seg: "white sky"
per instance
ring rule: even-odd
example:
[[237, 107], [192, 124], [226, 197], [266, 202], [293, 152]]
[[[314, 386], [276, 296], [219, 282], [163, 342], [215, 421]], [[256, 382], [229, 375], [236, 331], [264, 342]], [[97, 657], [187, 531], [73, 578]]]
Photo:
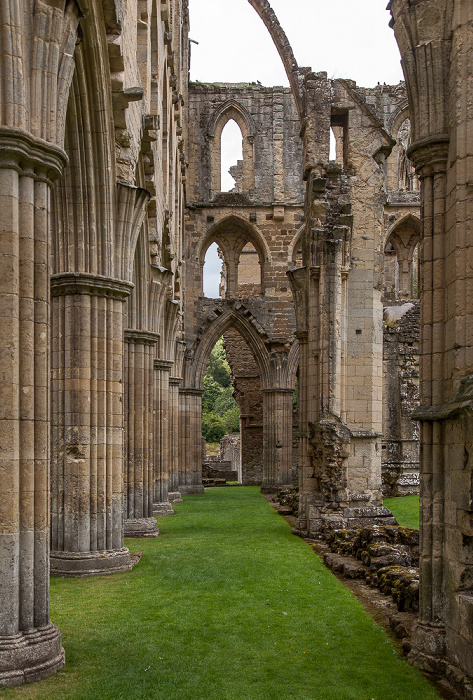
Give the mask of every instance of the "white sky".
[[[329, 78], [341, 77], [355, 80], [359, 86], [371, 87], [379, 83], [395, 84], [403, 79], [398, 51], [393, 32], [388, 25], [390, 14], [385, 9], [388, 0], [269, 0], [290, 42], [299, 66], [309, 66], [315, 71], [326, 71]], [[190, 35], [199, 45], [192, 44], [191, 79], [203, 82], [249, 82], [258, 80], [265, 85], [288, 85], [283, 67], [269, 34], [260, 19], [247, 0], [190, 0]]]
[[[388, 25], [390, 14], [385, 9], [388, 0], [269, 0], [288, 38], [299, 66], [309, 66], [315, 71], [326, 71], [329, 78], [343, 77], [355, 80], [359, 86], [371, 87], [379, 83], [396, 84], [403, 79], [399, 53], [393, 32]], [[203, 82], [260, 82], [265, 86], [289, 85], [280, 58], [264, 25], [247, 0], [190, 0], [190, 37], [200, 44], [191, 44], [191, 80]], [[209, 260], [204, 277], [204, 294], [216, 299], [221, 268]], [[236, 163], [239, 144], [228, 147], [227, 156], [222, 151], [222, 160], [224, 177], [230, 165]], [[222, 189], [232, 188], [233, 181], [222, 178]]]

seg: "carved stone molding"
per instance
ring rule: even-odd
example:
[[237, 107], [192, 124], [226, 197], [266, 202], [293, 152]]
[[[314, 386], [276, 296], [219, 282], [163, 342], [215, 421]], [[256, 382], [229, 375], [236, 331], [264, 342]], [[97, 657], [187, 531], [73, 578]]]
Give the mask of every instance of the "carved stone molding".
[[29, 174], [36, 179], [46, 181], [50, 183], [61, 176], [64, 167], [68, 162], [68, 157], [63, 149], [42, 139], [37, 138], [22, 129], [4, 127], [0, 126], [0, 168], [11, 168], [23, 173], [30, 171]]
[[132, 329], [126, 329], [124, 332], [124, 336], [125, 342], [132, 343], [150, 345], [154, 345], [159, 340], [160, 334], [147, 331], [138, 330]]
[[74, 294], [113, 298], [124, 301], [132, 291], [134, 284], [117, 279], [86, 273], [69, 272], [57, 274], [51, 276], [51, 296], [76, 295]]

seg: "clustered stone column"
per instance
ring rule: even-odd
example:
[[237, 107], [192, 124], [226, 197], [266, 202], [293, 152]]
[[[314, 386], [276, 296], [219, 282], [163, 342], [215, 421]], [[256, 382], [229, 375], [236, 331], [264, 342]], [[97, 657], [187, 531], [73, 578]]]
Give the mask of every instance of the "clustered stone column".
[[169, 398], [168, 402], [169, 408], [169, 462], [168, 485], [168, 500], [173, 503], [182, 501], [179, 483], [179, 388], [183, 380], [179, 377], [169, 377]]
[[202, 484], [202, 433], [201, 429], [202, 413], [202, 398], [203, 390], [193, 388], [181, 387], [179, 391], [179, 478], [180, 491], [183, 494], [204, 493], [204, 488]]
[[49, 345], [49, 259], [51, 179], [58, 177], [65, 162], [64, 151], [20, 130], [1, 127], [0, 132], [0, 242], [0, 292], [2, 301], [0, 314], [0, 489], [0, 686], [12, 686], [35, 680], [56, 672], [64, 662], [60, 633], [49, 619], [49, 458], [50, 454]]
[[274, 493], [277, 489], [292, 486], [292, 401], [294, 389], [288, 388], [263, 388], [263, 480], [261, 489], [262, 493]]
[[154, 351], [159, 335], [154, 333], [136, 330], [126, 330], [125, 335], [126, 346], [125, 379], [126, 384], [125, 401], [125, 414], [127, 418], [126, 443], [125, 448], [126, 459], [125, 508], [124, 537], [156, 537], [159, 533], [153, 513], [153, 500], [154, 462], [157, 458], [153, 443], [153, 420], [154, 411], [153, 372]]
[[173, 510], [168, 498], [169, 488], [170, 444], [169, 376], [174, 362], [162, 359], [154, 359], [155, 385], [155, 460], [153, 510], [154, 516], [160, 516], [172, 514]]
[[472, 98], [471, 68], [473, 7], [469, 0], [424, 0], [415, 4], [402, 0], [391, 0], [392, 23], [401, 52], [410, 101], [412, 144], [407, 152], [422, 183], [422, 232], [420, 252], [421, 267], [420, 408], [413, 416], [421, 421], [420, 467], [421, 475], [420, 540], [420, 619], [413, 632], [409, 660], [425, 670], [446, 675], [457, 690], [468, 695], [473, 674], [473, 632], [472, 563], [473, 521], [473, 441], [472, 437], [473, 409], [473, 290], [471, 224], [472, 220], [471, 164]]
[[89, 274], [65, 273], [51, 276], [51, 289], [53, 304], [53, 441], [52, 470], [51, 567], [53, 573], [63, 576], [81, 576], [124, 571], [131, 568], [129, 552], [123, 545], [123, 321], [124, 303], [132, 288], [130, 283]]

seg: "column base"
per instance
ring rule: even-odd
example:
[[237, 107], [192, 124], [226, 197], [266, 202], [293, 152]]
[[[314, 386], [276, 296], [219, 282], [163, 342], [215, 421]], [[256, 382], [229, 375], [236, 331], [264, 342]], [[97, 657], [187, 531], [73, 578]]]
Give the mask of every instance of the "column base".
[[205, 490], [203, 485], [189, 485], [184, 486], [180, 485], [180, 491], [182, 495], [195, 494], [204, 494]]
[[182, 497], [180, 491], [175, 491], [177, 492], [172, 492], [168, 493], [168, 499], [170, 503], [182, 502]]
[[174, 510], [169, 502], [163, 502], [161, 503], [157, 503], [153, 504], [153, 517], [160, 517], [174, 514]]
[[152, 518], [125, 519], [124, 524], [124, 537], [134, 538], [155, 537], [159, 536], [159, 530], [155, 518], [151, 517]]
[[408, 662], [426, 672], [440, 676], [445, 674], [446, 658], [446, 632], [444, 624], [421, 621], [418, 621], [413, 630], [411, 640], [412, 648], [408, 655]]
[[39, 680], [55, 673], [62, 667], [65, 661], [65, 656], [61, 641], [61, 635], [58, 629], [51, 623], [44, 627], [36, 628], [10, 636], [0, 636], [0, 687], [12, 687]]
[[105, 550], [90, 552], [71, 552], [51, 551], [50, 556], [50, 572], [52, 576], [67, 577], [80, 577], [100, 575], [119, 573], [131, 570], [132, 564], [128, 548], [124, 547], [117, 550]]

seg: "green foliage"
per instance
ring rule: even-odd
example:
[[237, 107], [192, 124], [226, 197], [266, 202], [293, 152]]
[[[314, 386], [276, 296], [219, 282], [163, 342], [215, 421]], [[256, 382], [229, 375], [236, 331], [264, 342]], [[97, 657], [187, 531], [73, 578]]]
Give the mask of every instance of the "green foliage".
[[214, 381], [218, 383], [222, 387], [229, 387], [231, 383], [230, 374], [230, 368], [226, 359], [225, 351], [222, 338], [220, 338], [215, 345], [211, 352], [206, 370], [206, 376], [211, 376]]
[[204, 495], [184, 496], [184, 502], [173, 505], [176, 515], [159, 518], [160, 538], [125, 540], [131, 551], [143, 551], [141, 562], [128, 573], [86, 578], [53, 578], [51, 585], [51, 619], [60, 628], [66, 655], [66, 665], [54, 676], [17, 688], [1, 689], [1, 700], [265, 700], [277, 698], [299, 700], [435, 700], [439, 693], [407, 662], [353, 596], [322, 563], [305, 541], [292, 535], [288, 525], [259, 494], [259, 487], [209, 488]]
[[217, 399], [221, 396], [223, 389], [209, 374], [204, 377], [204, 393], [202, 397], [202, 405], [203, 411], [213, 411]]
[[202, 423], [202, 433], [207, 441], [219, 440], [226, 434], [227, 430], [231, 432], [239, 430], [239, 409], [232, 395], [232, 389], [230, 377], [230, 369], [227, 363], [222, 339], [219, 339], [212, 350], [206, 370], [204, 381], [204, 393], [202, 399], [203, 418]]
[[240, 412], [239, 408], [236, 404], [227, 410], [223, 415], [223, 419], [226, 426], [228, 432], [239, 432], [240, 428]]
[[221, 417], [215, 414], [204, 412], [202, 415], [202, 434], [206, 441], [213, 442], [218, 442], [224, 437], [227, 432], [226, 424]]
[[217, 414], [222, 416], [230, 409], [235, 407], [236, 403], [232, 395], [233, 388], [230, 386], [222, 389], [214, 404], [213, 408], [213, 412]]
[[406, 527], [418, 529], [419, 527], [419, 496], [415, 494], [401, 497], [389, 498], [384, 500], [383, 505], [391, 510], [394, 516], [398, 520], [399, 524]]

